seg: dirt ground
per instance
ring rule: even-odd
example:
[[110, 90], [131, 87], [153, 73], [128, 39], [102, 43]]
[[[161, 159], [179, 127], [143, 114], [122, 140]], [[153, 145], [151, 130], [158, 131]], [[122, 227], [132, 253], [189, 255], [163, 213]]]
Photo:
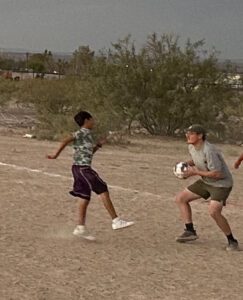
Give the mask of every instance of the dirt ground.
[[[200, 200], [193, 204], [194, 220], [200, 239], [189, 244], [177, 244], [174, 238], [184, 230], [174, 200], [175, 194], [194, 179], [182, 180], [176, 179], [172, 173], [172, 167], [176, 161], [188, 158], [186, 144], [182, 141], [167, 139], [134, 138], [127, 147], [105, 146], [95, 155], [93, 165], [100, 175], [109, 185], [114, 204], [120, 216], [136, 222], [135, 226], [119, 231], [112, 231], [110, 219], [102, 205], [94, 194], [89, 208], [87, 224], [90, 230], [97, 238], [97, 242], [88, 242], [71, 235], [76, 222], [77, 203], [68, 193], [72, 186], [71, 170], [72, 154], [71, 147], [66, 148], [59, 158], [52, 161], [45, 159], [45, 155], [57, 149], [58, 143], [28, 139], [14, 135], [9, 136], [5, 133], [0, 135], [0, 174], [1, 202], [0, 217], [0, 300], [150, 300], [190, 300], [243, 299], [243, 252], [228, 253], [224, 249], [226, 242], [225, 238], [207, 214], [207, 202]], [[234, 175], [235, 185], [225, 212], [236, 236], [243, 243], [243, 167], [237, 171], [232, 168], [233, 162], [243, 149], [236, 146], [220, 145]]]

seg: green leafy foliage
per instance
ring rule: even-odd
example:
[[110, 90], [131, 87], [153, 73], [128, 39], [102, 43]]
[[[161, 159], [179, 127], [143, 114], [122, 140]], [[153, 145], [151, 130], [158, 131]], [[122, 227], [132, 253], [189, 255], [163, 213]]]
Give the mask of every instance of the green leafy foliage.
[[12, 100], [18, 95], [20, 88], [18, 84], [18, 82], [10, 81], [12, 80], [1, 78], [0, 76], [0, 107], [4, 106], [6, 104]]
[[221, 136], [223, 131], [218, 116], [223, 114], [226, 121], [229, 115], [236, 111], [232, 92], [226, 83], [224, 74], [217, 68], [217, 53], [213, 49], [210, 53], [204, 49], [204, 41], [191, 42], [189, 39], [184, 46], [180, 45], [178, 36], [151, 34], [143, 46], [138, 52], [130, 35], [113, 43], [111, 49], [99, 51], [96, 55], [88, 46], [81, 46], [74, 53], [69, 63], [60, 60], [55, 63], [50, 52], [46, 51], [42, 54], [35, 54], [29, 58], [29, 65], [39, 72], [52, 68], [57, 68], [66, 72], [65, 78], [61, 80], [42, 81], [30, 80], [20, 84], [21, 92], [17, 97], [23, 102], [34, 104], [38, 117], [38, 130], [48, 137], [56, 138], [74, 129], [73, 115], [81, 109], [90, 111], [97, 121], [97, 133], [104, 134], [111, 130], [120, 130], [126, 128], [130, 131], [134, 120], [153, 135], [173, 135], [177, 132], [182, 132], [185, 127], [192, 123], [198, 123], [214, 129]]

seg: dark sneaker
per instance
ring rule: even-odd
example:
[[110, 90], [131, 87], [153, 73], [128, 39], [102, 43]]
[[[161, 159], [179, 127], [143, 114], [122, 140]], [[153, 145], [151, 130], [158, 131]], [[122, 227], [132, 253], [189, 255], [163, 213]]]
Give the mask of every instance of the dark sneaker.
[[182, 235], [178, 236], [176, 239], [177, 242], [182, 242], [180, 243], [191, 241], [198, 239], [198, 234], [197, 236], [196, 231], [189, 231], [185, 229]]
[[230, 242], [226, 248], [227, 251], [239, 251], [240, 249], [238, 243], [238, 241], [234, 241]]

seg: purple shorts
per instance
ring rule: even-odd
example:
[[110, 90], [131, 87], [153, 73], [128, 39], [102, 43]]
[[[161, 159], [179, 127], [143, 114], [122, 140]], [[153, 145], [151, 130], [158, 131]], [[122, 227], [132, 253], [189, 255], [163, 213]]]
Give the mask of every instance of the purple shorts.
[[91, 196], [91, 191], [95, 192], [98, 195], [108, 191], [108, 189], [107, 185], [91, 167], [87, 166], [72, 165], [72, 171], [74, 180], [73, 189], [70, 193], [72, 196], [77, 197], [84, 198], [82, 199], [90, 200]]

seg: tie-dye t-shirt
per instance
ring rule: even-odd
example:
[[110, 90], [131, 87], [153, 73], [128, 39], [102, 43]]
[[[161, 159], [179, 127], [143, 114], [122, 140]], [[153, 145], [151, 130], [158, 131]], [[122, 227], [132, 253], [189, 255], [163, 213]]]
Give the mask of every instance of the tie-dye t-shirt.
[[82, 128], [81, 129], [74, 133], [73, 134], [74, 139], [73, 146], [74, 153], [73, 154], [74, 165], [89, 166], [91, 165], [93, 154], [93, 140], [90, 129]]

